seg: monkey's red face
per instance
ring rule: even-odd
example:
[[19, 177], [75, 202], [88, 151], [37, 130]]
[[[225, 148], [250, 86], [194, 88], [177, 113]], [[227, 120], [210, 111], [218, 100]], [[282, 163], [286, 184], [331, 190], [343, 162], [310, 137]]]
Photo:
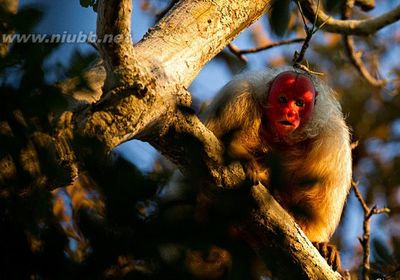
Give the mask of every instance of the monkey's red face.
[[315, 98], [316, 94], [312, 81], [305, 75], [291, 71], [287, 71], [281, 73], [275, 78], [270, 87], [267, 102], [266, 116], [269, 124], [277, 135], [281, 137], [287, 136], [306, 123], [309, 119], [314, 109]]

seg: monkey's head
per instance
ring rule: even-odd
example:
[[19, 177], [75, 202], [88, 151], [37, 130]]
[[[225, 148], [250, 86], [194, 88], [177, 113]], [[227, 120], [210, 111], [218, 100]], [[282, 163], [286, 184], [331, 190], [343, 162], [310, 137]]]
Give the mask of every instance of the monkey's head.
[[292, 71], [285, 71], [276, 76], [272, 81], [270, 85], [267, 100], [267, 108], [265, 114], [268, 121], [268, 126], [276, 136], [280, 138], [289, 136], [298, 129], [304, 126], [309, 120], [314, 110], [314, 107], [317, 94], [312, 81], [309, 77], [303, 74]]

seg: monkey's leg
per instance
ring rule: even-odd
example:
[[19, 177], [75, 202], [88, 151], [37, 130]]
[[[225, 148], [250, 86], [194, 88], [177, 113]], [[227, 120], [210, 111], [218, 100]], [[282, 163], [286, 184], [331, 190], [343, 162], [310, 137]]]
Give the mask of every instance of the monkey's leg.
[[313, 244], [318, 250], [322, 256], [323, 257], [324, 257], [327, 262], [335, 271], [339, 271], [341, 268], [341, 262], [339, 252], [336, 248], [335, 246], [331, 245], [326, 242], [313, 242]]

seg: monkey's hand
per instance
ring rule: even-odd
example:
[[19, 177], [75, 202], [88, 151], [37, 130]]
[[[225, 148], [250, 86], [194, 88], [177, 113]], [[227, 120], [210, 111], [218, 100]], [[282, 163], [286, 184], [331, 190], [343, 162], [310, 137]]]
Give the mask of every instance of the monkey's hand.
[[267, 185], [269, 176], [268, 169], [263, 168], [259, 165], [255, 159], [250, 159], [245, 165], [247, 179], [248, 177], [253, 183], [254, 184], [258, 184], [260, 181], [263, 185]]
[[251, 180], [254, 184], [258, 184], [260, 182], [265, 185], [267, 184], [269, 176], [268, 170], [262, 167], [258, 162], [256, 157], [252, 153], [245, 143], [244, 140], [238, 137], [233, 139], [229, 144], [228, 149], [228, 153], [231, 158], [240, 160], [243, 164], [246, 172], [246, 177]]
[[339, 253], [335, 246], [331, 245], [326, 242], [313, 242], [313, 244], [318, 250], [322, 256], [332, 268], [333, 270], [338, 271], [341, 269], [341, 262]]

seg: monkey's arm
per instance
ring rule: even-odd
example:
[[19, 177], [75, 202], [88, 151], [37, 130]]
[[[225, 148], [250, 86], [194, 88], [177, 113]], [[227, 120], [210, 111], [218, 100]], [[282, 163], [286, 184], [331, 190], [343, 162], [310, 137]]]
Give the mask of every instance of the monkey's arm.
[[259, 131], [261, 120], [260, 104], [256, 100], [255, 89], [252, 83], [247, 80], [233, 80], [225, 86], [210, 106], [206, 125], [225, 145], [228, 158], [242, 161], [246, 170], [247, 175], [255, 182], [260, 181], [267, 182], [267, 170], [260, 167], [255, 156], [261, 149]]
[[251, 93], [252, 91], [252, 84], [245, 80], [232, 80], [222, 88], [208, 108], [206, 112], [206, 119], [205, 124], [219, 139], [224, 140], [223, 137], [226, 137], [234, 132], [246, 129], [247, 122], [248, 118], [253, 118], [256, 110], [254, 98]]

